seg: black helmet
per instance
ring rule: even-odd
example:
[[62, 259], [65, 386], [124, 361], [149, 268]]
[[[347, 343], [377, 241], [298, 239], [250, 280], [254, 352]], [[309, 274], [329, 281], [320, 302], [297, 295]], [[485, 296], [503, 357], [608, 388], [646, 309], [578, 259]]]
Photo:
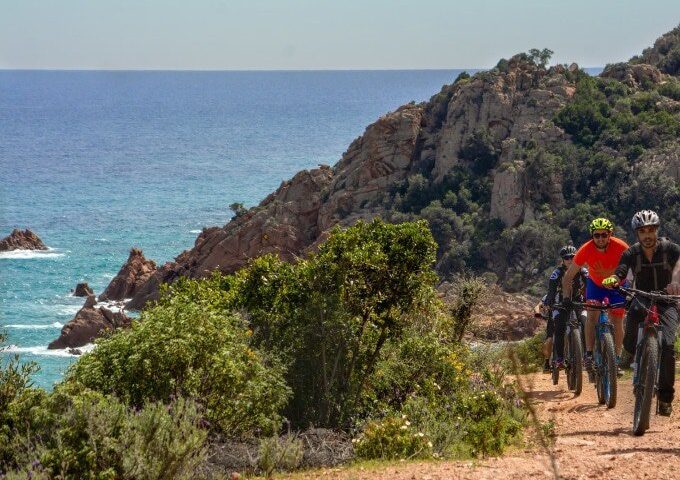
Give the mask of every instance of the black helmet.
[[660, 221], [659, 217], [655, 211], [649, 210], [643, 210], [636, 213], [632, 218], [631, 225], [634, 230], [647, 226], [660, 226]]
[[561, 248], [559, 252], [560, 257], [563, 259], [571, 258], [575, 256], [576, 252], [576, 248], [572, 245], [566, 245]]

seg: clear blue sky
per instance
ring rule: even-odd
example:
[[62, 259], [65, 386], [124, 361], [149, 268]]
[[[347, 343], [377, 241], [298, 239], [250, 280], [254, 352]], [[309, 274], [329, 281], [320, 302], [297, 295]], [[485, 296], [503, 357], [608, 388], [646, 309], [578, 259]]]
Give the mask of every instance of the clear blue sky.
[[395, 69], [490, 67], [500, 58], [534, 47], [548, 47], [556, 52], [552, 62], [577, 62], [582, 66], [598, 66], [627, 59], [653, 43], [654, 39], [680, 23], [680, 0], [411, 0], [101, 0], [0, 0], [0, 68], [91, 69]]

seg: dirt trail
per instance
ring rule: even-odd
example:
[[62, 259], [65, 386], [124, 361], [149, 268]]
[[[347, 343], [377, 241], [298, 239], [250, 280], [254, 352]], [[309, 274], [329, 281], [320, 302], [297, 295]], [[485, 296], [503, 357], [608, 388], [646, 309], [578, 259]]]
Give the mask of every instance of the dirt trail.
[[[680, 479], [680, 404], [674, 403], [675, 412], [671, 418], [652, 415], [650, 428], [643, 437], [636, 437], [631, 434], [633, 402], [630, 374], [619, 380], [618, 406], [611, 410], [597, 404], [595, 389], [585, 378], [583, 393], [576, 398], [566, 388], [564, 376], [560, 380], [560, 385], [553, 387], [549, 375], [533, 374], [522, 378], [526, 388], [530, 389], [541, 421], [554, 420], [557, 437], [552, 449], [557, 461], [560, 479], [608, 478], [623, 480], [644, 478], [653, 479]], [[554, 478], [548, 456], [537, 449], [516, 451], [499, 458], [488, 459], [477, 463], [467, 462], [430, 462], [401, 464], [373, 469], [332, 469], [307, 473], [294, 478], [317, 478], [347, 480], [354, 479], [389, 480], [495, 479]]]

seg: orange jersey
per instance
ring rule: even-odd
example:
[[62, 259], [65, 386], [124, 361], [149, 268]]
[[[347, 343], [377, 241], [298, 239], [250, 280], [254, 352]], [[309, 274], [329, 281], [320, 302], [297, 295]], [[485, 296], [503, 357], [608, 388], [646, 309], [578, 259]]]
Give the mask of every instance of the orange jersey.
[[611, 237], [608, 246], [604, 252], [597, 249], [592, 239], [579, 248], [574, 258], [574, 263], [579, 266], [587, 265], [590, 279], [600, 287], [604, 279], [614, 274], [615, 270], [619, 263], [622, 253], [629, 248], [628, 244], [622, 240], [615, 237]]

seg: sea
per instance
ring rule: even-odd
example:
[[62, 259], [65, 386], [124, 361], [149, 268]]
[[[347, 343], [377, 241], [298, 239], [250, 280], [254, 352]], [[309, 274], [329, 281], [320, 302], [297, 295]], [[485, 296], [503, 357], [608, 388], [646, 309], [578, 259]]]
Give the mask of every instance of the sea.
[[352, 141], [380, 116], [407, 102], [427, 100], [445, 84], [452, 83], [461, 70], [389, 71], [271, 71], [267, 72], [109, 71], [16, 71], [0, 70], [0, 239], [16, 228], [30, 228], [50, 247], [48, 252], [19, 251], [0, 253], [0, 330], [7, 334], [0, 362], [18, 355], [21, 362], [36, 362], [41, 370], [33, 376], [33, 384], [50, 390], [77, 357], [64, 350], [47, 350], [47, 346], [84, 303], [70, 293], [78, 282], [86, 282], [100, 294], [127, 258], [131, 246], [143, 249], [145, 256], [162, 265], [192, 245], [202, 227], [226, 224], [233, 215], [228, 206], [235, 201], [252, 207], [298, 171], [337, 162]]
[[203, 227], [227, 224], [233, 214], [228, 206], [236, 201], [253, 207], [297, 171], [336, 163], [352, 141], [376, 118], [410, 101], [425, 101], [455, 79], [462, 70], [197, 72], [193, 71], [22, 71], [0, 70], [0, 239], [16, 228], [30, 228], [50, 247], [47, 252], [19, 251], [0, 253], [0, 330], [6, 334], [0, 362], [18, 355], [21, 362], [36, 362], [41, 370], [31, 378], [36, 386], [51, 389], [77, 357], [64, 350], [47, 350], [47, 346], [80, 308], [84, 300], [71, 294], [78, 282], [86, 282], [100, 294], [127, 258], [131, 246], [141, 248], [146, 256], [161, 265], [192, 245]]

